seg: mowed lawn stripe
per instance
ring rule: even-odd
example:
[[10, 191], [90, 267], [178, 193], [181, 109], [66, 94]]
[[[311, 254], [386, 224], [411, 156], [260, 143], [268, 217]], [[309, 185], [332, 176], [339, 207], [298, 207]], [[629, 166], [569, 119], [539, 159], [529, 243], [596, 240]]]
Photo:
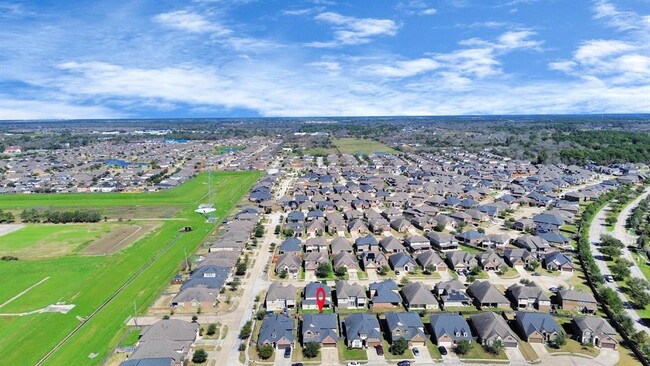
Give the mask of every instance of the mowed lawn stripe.
[[[150, 258], [178, 234], [178, 229], [184, 225], [190, 225], [197, 229], [187, 235], [160, 258], [160, 266], [153, 266], [129, 286], [128, 299], [117, 297], [113, 301], [118, 312], [107, 306], [93, 321], [88, 323], [92, 340], [67, 350], [67, 345], [55, 354], [50, 364], [88, 364], [101, 363], [103, 355], [91, 361], [86, 356], [93, 351], [104, 355], [116, 344], [111, 339], [119, 340], [120, 330], [125, 330], [124, 321], [133, 309], [133, 299], [137, 299], [141, 311], [152, 303], [177, 270], [182, 260], [184, 247], [190, 254], [200, 244], [214, 225], [206, 224], [204, 219], [193, 212], [197, 203], [207, 190], [207, 176], [203, 175], [187, 183], [191, 190], [176, 188], [174, 192], [187, 192], [186, 208], [176, 216], [186, 218], [187, 222], [169, 221], [128, 248], [112, 256], [98, 257], [70, 256], [47, 260], [36, 260], [0, 263], [0, 276], [10, 278], [20, 273], [20, 286], [3, 286], [3, 297], [9, 298], [24, 289], [26, 283], [34, 282], [47, 274], [53, 277], [43, 285], [49, 288], [39, 288], [39, 294], [29, 293], [30, 297], [9, 306], [30, 310], [59, 301], [73, 302], [76, 306], [69, 314], [45, 314], [16, 318], [0, 318], [0, 351], [4, 356], [3, 361], [12, 364], [34, 364], [79, 323], [75, 316], [88, 316]], [[220, 218], [233, 207], [228, 202], [231, 196], [238, 200], [261, 175], [256, 172], [234, 173], [213, 173], [214, 185], [224, 184], [215, 194], [215, 202]], [[85, 353], [80, 362], [70, 363], [67, 359], [78, 352]], [[72, 339], [84, 338], [86, 328]], [[28, 207], [26, 200], [21, 205]], [[21, 281], [24, 276], [30, 280]], [[100, 317], [104, 312], [107, 317]], [[150, 273], [155, 269], [158, 273]]]

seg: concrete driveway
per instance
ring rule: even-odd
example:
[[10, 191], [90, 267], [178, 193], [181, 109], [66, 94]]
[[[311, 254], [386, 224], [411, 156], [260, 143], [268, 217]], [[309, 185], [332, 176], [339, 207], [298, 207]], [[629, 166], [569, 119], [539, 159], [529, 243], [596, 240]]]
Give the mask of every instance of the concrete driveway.
[[[283, 348], [281, 349], [276, 349], [274, 355], [275, 355], [274, 360], [274, 365], [277, 366], [291, 366], [291, 358], [284, 358], [284, 350]], [[296, 351], [292, 349], [292, 353]]]
[[[368, 363], [373, 364], [383, 364], [381, 363], [387, 364], [387, 363], [384, 356], [381, 356], [377, 355], [376, 349], [374, 347], [371, 347], [367, 348], [367, 353]], [[389, 350], [384, 349], [385, 353]]]
[[414, 347], [412, 348], [417, 348], [419, 352], [419, 356], [415, 356], [415, 353], [414, 355], [415, 363], [419, 365], [426, 364], [431, 364], [434, 362], [426, 346], [417, 346], [419, 347]]
[[337, 348], [331, 348], [327, 347], [325, 348], [321, 348], [321, 364], [324, 365], [339, 365], [338, 352]]
[[510, 365], [527, 365], [527, 362], [518, 347], [505, 347], [505, 352], [510, 362]]

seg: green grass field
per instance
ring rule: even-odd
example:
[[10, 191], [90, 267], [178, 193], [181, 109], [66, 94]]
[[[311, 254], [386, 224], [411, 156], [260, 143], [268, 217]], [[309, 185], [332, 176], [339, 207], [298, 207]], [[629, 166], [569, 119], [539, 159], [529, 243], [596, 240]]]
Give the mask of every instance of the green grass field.
[[11, 255], [23, 259], [54, 257], [65, 255], [76, 249], [80, 246], [89, 243], [107, 233], [118, 224], [98, 223], [93, 224], [69, 224], [65, 225], [43, 224], [30, 224], [21, 229], [2, 236], [0, 240], [0, 256], [7, 255]]
[[[0, 288], [0, 303], [5, 301], [46, 277], [51, 278], [1, 309], [0, 314], [32, 311], [60, 301], [76, 305], [68, 314], [48, 313], [18, 317], [0, 316], [0, 352], [3, 356], [3, 363], [18, 365], [33, 365], [80, 323], [79, 317], [86, 318], [179, 234], [178, 230], [187, 224], [195, 230], [184, 234], [164, 253], [89, 321], [66, 343], [47, 360], [46, 365], [99, 365], [127, 331], [125, 320], [133, 314], [133, 303], [141, 313], [154, 301], [178, 269], [186, 253], [194, 252], [215, 226], [193, 211], [199, 203], [204, 203], [207, 190], [207, 175], [200, 176], [173, 190], [157, 193], [109, 194], [21, 195], [0, 197], [0, 207], [7, 209], [21, 209], [27, 207], [72, 207], [81, 205], [87, 207], [127, 206], [136, 205], [154, 210], [159, 206], [183, 206], [182, 210], [173, 217], [184, 221], [165, 220], [160, 227], [124, 250], [109, 256], [84, 256], [70, 254], [55, 258], [9, 262], [0, 262], [0, 274], [5, 280]], [[223, 218], [262, 174], [257, 172], [222, 172], [213, 174], [216, 215]]]
[[332, 142], [342, 154], [367, 154], [379, 152], [390, 153], [397, 153], [398, 151], [384, 144], [374, 140], [367, 139], [345, 138], [341, 138], [339, 139], [334, 139]]

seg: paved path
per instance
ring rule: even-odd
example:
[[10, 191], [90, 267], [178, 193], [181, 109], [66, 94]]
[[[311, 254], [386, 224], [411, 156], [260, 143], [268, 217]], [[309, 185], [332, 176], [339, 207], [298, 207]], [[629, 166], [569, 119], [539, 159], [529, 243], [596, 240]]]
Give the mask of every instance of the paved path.
[[[598, 212], [589, 229], [589, 238], [591, 251], [597, 265], [603, 275], [611, 274], [610, 270], [609, 270], [599, 247], [600, 239], [602, 235], [611, 235], [611, 233], [606, 230], [606, 222], [605, 220], [608, 207], [607, 206]], [[626, 313], [634, 320], [635, 328], [638, 331], [650, 332], [650, 328], [642, 324], [641, 318], [637, 312], [635, 311], [623, 292], [616, 282], [605, 282], [605, 286], [606, 286], [616, 291], [619, 297], [624, 303]], [[639, 268], [636, 265], [632, 268]]]
[[610, 234], [614, 237], [622, 241], [625, 245], [622, 251], [623, 257], [633, 263], [634, 263], [634, 266], [630, 268], [632, 277], [647, 279], [639, 267], [627, 246], [635, 246], [636, 242], [637, 236], [629, 233], [626, 227], [627, 219], [642, 200], [646, 198], [650, 193], [650, 186], [641, 195], [621, 210], [616, 223], [614, 229]]

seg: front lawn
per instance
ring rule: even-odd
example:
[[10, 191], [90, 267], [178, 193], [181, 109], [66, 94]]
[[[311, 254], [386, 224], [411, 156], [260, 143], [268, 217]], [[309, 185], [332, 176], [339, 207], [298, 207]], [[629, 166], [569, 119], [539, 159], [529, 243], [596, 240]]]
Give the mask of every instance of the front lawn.
[[345, 345], [344, 341], [339, 341], [337, 346], [338, 350], [339, 361], [345, 362], [350, 361], [367, 361], [367, 353], [365, 349], [350, 349]]
[[321, 359], [322, 351], [319, 351], [318, 355], [314, 358], [308, 358], [303, 355], [303, 348], [300, 342], [296, 342], [296, 344], [292, 352], [292, 356], [291, 358], [292, 362], [306, 362], [311, 361], [320, 363]]
[[558, 349], [547, 346], [549, 353], [553, 353], [566, 352], [587, 355], [587, 356], [596, 357], [600, 352], [599, 348], [593, 347], [584, 346], [576, 340], [570, 339], [566, 339], [566, 344]]
[[387, 360], [397, 360], [408, 359], [413, 360], [414, 356], [411, 349], [409, 347], [403, 354], [399, 355], [393, 355], [390, 351], [390, 344], [385, 340], [383, 340], [384, 355]]
[[503, 350], [497, 355], [487, 352], [483, 347], [483, 346], [475, 342], [472, 348], [466, 355], [459, 358], [463, 359], [467, 359], [490, 360], [507, 360], [507, 356]]
[[427, 340], [426, 343], [426, 347], [432, 359], [436, 360], [440, 360], [443, 358], [442, 357], [439, 350], [438, 351], [438, 347], [429, 340]]

